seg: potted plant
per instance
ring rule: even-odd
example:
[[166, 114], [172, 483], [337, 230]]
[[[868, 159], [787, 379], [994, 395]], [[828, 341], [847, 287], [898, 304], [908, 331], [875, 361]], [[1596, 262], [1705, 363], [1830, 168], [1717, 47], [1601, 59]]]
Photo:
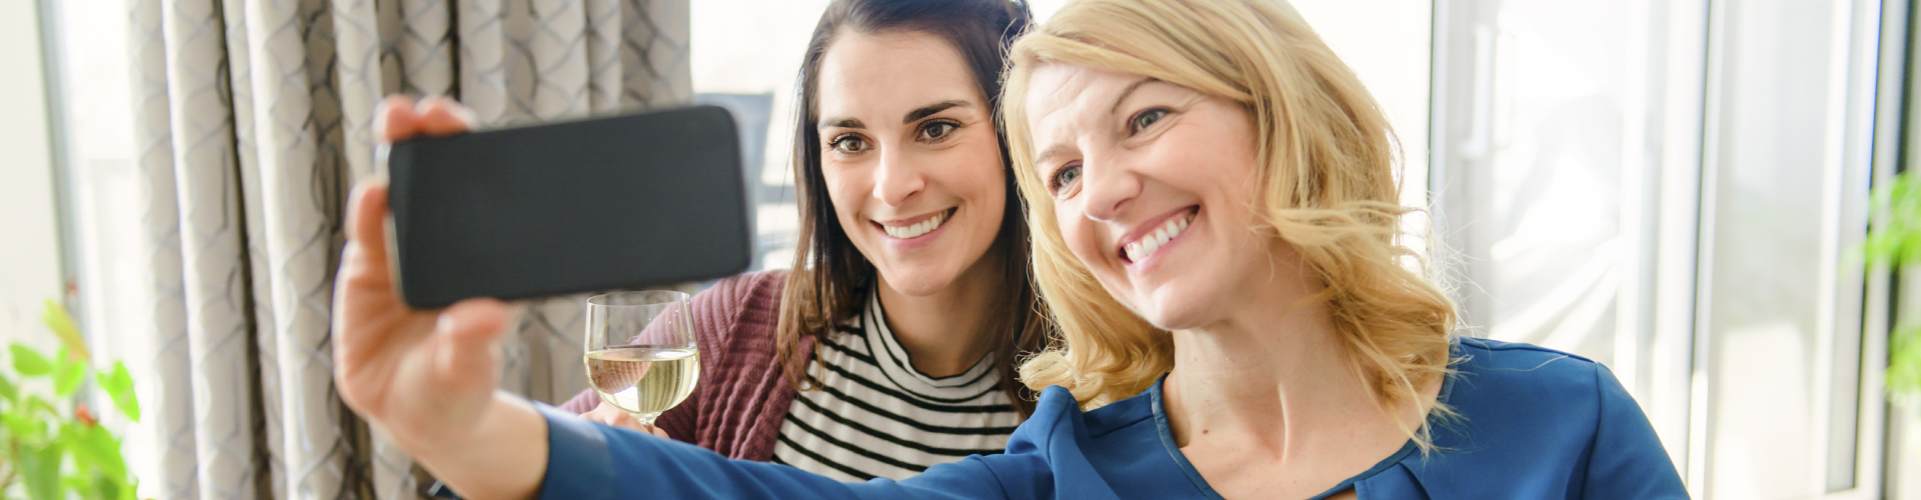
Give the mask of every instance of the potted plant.
[[89, 407], [75, 398], [77, 391], [90, 382], [109, 396], [115, 409], [129, 419], [137, 422], [141, 411], [134, 392], [132, 379], [124, 363], [115, 362], [105, 370], [95, 370], [85, 344], [64, 308], [48, 300], [42, 320], [59, 340], [59, 349], [52, 357], [18, 342], [8, 346], [8, 361], [0, 371], [0, 454], [0, 496], [16, 499], [21, 491], [33, 499], [63, 499], [72, 496], [103, 499], [134, 499], [137, 482], [128, 468], [121, 451], [121, 439], [103, 425]]

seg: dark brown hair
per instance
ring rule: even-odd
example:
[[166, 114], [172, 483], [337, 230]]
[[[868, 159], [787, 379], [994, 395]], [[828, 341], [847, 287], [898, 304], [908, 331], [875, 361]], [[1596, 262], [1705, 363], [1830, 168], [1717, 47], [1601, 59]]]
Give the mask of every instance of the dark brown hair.
[[[812, 35], [800, 69], [793, 160], [801, 216], [794, 261], [783, 289], [777, 333], [777, 352], [788, 380], [797, 388], [807, 388], [804, 375], [808, 359], [795, 352], [804, 336], [822, 337], [859, 314], [875, 281], [876, 269], [853, 244], [840, 224], [824, 186], [821, 161], [822, 149], [818, 129], [818, 71], [825, 54], [839, 33], [849, 30], [865, 33], [906, 32], [930, 34], [948, 42], [962, 55], [993, 115], [998, 116], [1001, 76], [1008, 47], [1027, 27], [1032, 17], [1023, 3], [1006, 0], [836, 0], [825, 10]], [[1016, 367], [1022, 357], [1041, 350], [1047, 326], [1028, 269], [1028, 230], [1002, 127], [995, 122], [1005, 176], [1006, 204], [995, 242], [985, 258], [1000, 257], [1008, 293], [992, 314], [994, 370], [1021, 417], [1032, 413], [1033, 393], [1016, 380]]]

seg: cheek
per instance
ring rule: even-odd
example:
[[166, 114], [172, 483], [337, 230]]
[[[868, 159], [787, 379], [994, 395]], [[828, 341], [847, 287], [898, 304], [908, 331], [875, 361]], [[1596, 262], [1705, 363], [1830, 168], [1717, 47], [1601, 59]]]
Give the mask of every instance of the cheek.
[[953, 162], [935, 171], [941, 172], [940, 184], [950, 187], [949, 194], [963, 199], [978, 213], [985, 215], [977, 223], [984, 226], [998, 226], [1006, 206], [1007, 196], [1012, 196], [1006, 184], [1007, 171], [1000, 158], [998, 150], [992, 143], [993, 138], [989, 135], [984, 146], [975, 146], [981, 142], [974, 142], [953, 150], [949, 158]]
[[831, 166], [823, 166], [822, 178], [824, 186], [839, 223], [848, 228], [855, 224], [868, 191], [864, 188], [859, 175], [852, 175], [844, 169]]
[[1089, 221], [1080, 215], [1078, 207], [1068, 204], [1056, 206], [1056, 219], [1064, 240], [1069, 250], [1082, 266], [1095, 270], [1097, 275], [1102, 273], [1098, 272], [1103, 260], [1100, 255], [1098, 237]]
[[969, 146], [978, 145], [977, 147], [967, 147], [965, 156], [968, 167], [968, 177], [978, 184], [979, 191], [998, 202], [1013, 194], [1007, 192], [1007, 176], [1012, 175], [1003, 161], [996, 137], [988, 130], [983, 129], [978, 136], [972, 137]]
[[1006, 207], [1007, 196], [1011, 196], [1004, 183], [1003, 174], [1000, 169], [996, 169], [973, 177], [973, 190], [976, 194], [972, 201], [982, 213], [992, 216], [986, 218], [993, 225], [997, 227], [1000, 223], [1000, 219], [1009, 215], [1004, 213]]

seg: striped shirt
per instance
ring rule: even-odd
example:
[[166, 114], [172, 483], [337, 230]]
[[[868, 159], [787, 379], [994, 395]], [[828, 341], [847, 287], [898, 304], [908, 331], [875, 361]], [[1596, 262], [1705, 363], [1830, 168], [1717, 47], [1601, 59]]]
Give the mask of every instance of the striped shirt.
[[898, 479], [918, 473], [931, 465], [952, 462], [969, 455], [1000, 453], [1020, 420], [1004, 391], [998, 387], [990, 353], [963, 374], [946, 377], [930, 377], [917, 370], [887, 325], [877, 299], [871, 299], [860, 317], [835, 334], [825, 336], [814, 350], [815, 360], [808, 368], [809, 385], [818, 389], [799, 391], [779, 430], [772, 460], [844, 481], [866, 480], [877, 477]]

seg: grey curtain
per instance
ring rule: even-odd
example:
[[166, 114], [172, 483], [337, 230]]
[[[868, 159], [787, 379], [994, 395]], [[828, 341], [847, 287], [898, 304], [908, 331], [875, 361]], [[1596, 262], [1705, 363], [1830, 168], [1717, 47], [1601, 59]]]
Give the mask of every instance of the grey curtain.
[[[147, 283], [126, 283], [150, 292], [152, 302], [122, 306], [151, 309], [155, 330], [103, 335], [149, 335], [156, 347], [136, 363], [149, 367], [139, 378], [149, 411], [137, 430], [152, 437], [152, 470], [141, 470], [142, 495], [163, 498], [404, 498], [416, 496], [420, 481], [409, 459], [375, 436], [340, 403], [332, 386], [329, 334], [332, 282], [342, 241], [341, 212], [352, 183], [375, 174], [372, 128], [373, 107], [385, 94], [451, 95], [472, 107], [483, 126], [540, 121], [688, 101], [688, 0], [283, 0], [130, 0], [134, 118], [148, 248], [137, 249], [153, 270]], [[585, 387], [580, 356], [580, 302], [571, 298], [533, 303], [508, 347], [505, 385], [532, 398], [553, 402]]]

